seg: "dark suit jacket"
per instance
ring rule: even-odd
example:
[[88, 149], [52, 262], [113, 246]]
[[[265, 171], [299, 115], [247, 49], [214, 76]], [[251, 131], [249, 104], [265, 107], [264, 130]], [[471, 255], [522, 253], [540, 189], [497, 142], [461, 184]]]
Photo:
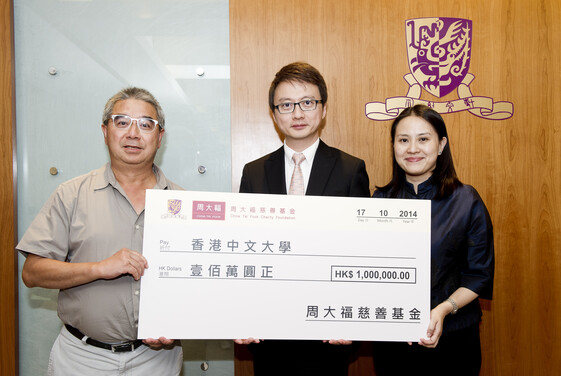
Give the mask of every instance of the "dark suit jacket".
[[[321, 341], [273, 340], [267, 340], [261, 343], [248, 345], [253, 354], [254, 374], [258, 376], [307, 376], [311, 375], [334, 376], [347, 376], [350, 351], [354, 351], [352, 346], [337, 346], [328, 344]], [[345, 153], [338, 149], [329, 147], [321, 139], [314, 158], [306, 195], [329, 196], [370, 197], [369, 180], [366, 170], [364, 161]], [[282, 146], [277, 150], [244, 166], [239, 193], [287, 194], [284, 150]]]
[[[308, 185], [305, 195], [328, 196], [363, 197], [370, 197], [369, 180], [364, 161], [335, 148], [329, 147], [321, 139], [314, 158]], [[287, 194], [285, 175], [285, 162], [284, 149], [281, 147], [275, 151], [245, 165], [242, 176], [239, 193]]]

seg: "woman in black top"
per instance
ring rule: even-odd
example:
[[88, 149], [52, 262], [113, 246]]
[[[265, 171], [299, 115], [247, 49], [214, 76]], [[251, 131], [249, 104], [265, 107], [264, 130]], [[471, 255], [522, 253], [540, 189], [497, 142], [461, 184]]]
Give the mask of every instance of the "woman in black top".
[[391, 131], [393, 150], [393, 178], [386, 186], [376, 188], [373, 198], [431, 199], [431, 313], [426, 338], [421, 338], [417, 344], [374, 342], [374, 362], [377, 376], [422, 374], [439, 375], [478, 375], [481, 365], [481, 351], [479, 335], [479, 325], [481, 313], [478, 297], [492, 299], [494, 264], [494, 250], [492, 224], [486, 207], [475, 189], [460, 182], [455, 172], [446, 129], [443, 119], [437, 112], [424, 105], [418, 105], [406, 109], [394, 120]]

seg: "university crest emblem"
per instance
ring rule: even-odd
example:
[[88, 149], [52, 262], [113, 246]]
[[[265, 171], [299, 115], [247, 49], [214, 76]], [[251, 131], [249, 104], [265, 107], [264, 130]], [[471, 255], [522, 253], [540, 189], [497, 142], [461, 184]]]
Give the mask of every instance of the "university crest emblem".
[[169, 214], [176, 215], [180, 212], [182, 204], [182, 201], [177, 199], [169, 199], [167, 203], [168, 208], [168, 212]]
[[[371, 102], [366, 104], [366, 116], [373, 120], [388, 120], [393, 119], [405, 108], [418, 104], [425, 104], [442, 114], [466, 110], [479, 117], [492, 120], [501, 120], [509, 118], [513, 115], [513, 104], [509, 102], [493, 102], [492, 98], [487, 97], [473, 96], [469, 87], [475, 76], [469, 72], [471, 60], [472, 32], [472, 20], [453, 18], [435, 17], [406, 20], [406, 40], [408, 61], [410, 72], [403, 77], [410, 86], [406, 96], [388, 98], [385, 103], [379, 102]], [[423, 89], [434, 97], [441, 98], [457, 90], [458, 98], [441, 102], [432, 100], [420, 99]]]
[[417, 82], [429, 93], [439, 98], [448, 94], [458, 87], [468, 72], [470, 63], [472, 33], [470, 20], [450, 18], [426, 18], [417, 20], [407, 20], [406, 25], [407, 49], [409, 66], [411, 73]]

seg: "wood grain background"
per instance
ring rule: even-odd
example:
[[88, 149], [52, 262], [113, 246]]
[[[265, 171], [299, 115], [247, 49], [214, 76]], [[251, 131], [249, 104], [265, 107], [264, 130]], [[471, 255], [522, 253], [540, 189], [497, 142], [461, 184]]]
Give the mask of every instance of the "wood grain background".
[[[387, 182], [391, 174], [390, 121], [378, 122], [365, 117], [365, 103], [407, 94], [408, 85], [402, 77], [409, 72], [405, 40], [405, 19], [425, 17], [457, 17], [473, 20], [473, 36], [470, 72], [476, 77], [470, 87], [473, 94], [514, 103], [514, 117], [503, 121], [484, 120], [466, 112], [445, 115], [454, 159], [461, 180], [476, 187], [486, 203], [494, 223], [496, 255], [494, 300], [483, 302], [484, 314], [481, 328], [483, 353], [482, 375], [551, 375], [561, 370], [561, 294], [557, 291], [561, 283], [561, 117], [560, 78], [561, 14], [559, 0], [527, 1], [522, 0], [402, 1], [363, 0], [268, 1], [230, 0], [230, 15], [233, 191], [237, 191], [243, 165], [281, 145], [281, 141], [274, 130], [267, 103], [268, 86], [279, 68], [293, 61], [307, 61], [319, 69], [327, 81], [329, 93], [327, 122], [321, 136], [325, 141], [365, 160], [373, 189]], [[362, 356], [351, 366], [353, 375], [373, 375], [367, 344], [363, 344]], [[252, 375], [250, 358], [245, 349], [237, 347], [236, 375]], [[421, 98], [431, 100], [457, 99], [456, 91], [441, 99], [424, 92]]]
[[16, 229], [15, 212], [15, 176], [14, 171], [15, 151], [15, 133], [14, 72], [12, 12], [12, 2], [7, 0], [0, 0], [0, 112], [2, 119], [0, 126], [0, 154], [1, 158], [0, 171], [0, 246], [0, 375], [16, 375], [18, 367], [17, 362], [18, 343], [17, 338], [18, 329], [17, 306], [17, 258], [14, 250]]

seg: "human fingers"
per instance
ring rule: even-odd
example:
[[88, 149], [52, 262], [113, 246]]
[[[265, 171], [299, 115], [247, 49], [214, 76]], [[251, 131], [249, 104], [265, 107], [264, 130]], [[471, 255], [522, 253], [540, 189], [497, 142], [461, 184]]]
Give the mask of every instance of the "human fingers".
[[143, 255], [136, 251], [124, 248], [117, 252], [118, 257], [124, 268], [123, 274], [128, 274], [132, 275], [135, 280], [139, 280], [142, 275], [144, 274], [144, 270], [148, 267], [147, 261]]
[[336, 345], [348, 345], [352, 344], [352, 341], [340, 339], [337, 340], [333, 339], [331, 340], [325, 341], [323, 342], [328, 342], [329, 344]]
[[246, 339], [234, 339], [235, 344], [246, 345], [253, 343], [260, 343], [261, 340], [253, 338], [254, 337], [250, 337]]
[[431, 338], [429, 339], [421, 338], [418, 343], [421, 346], [429, 348], [434, 348], [437, 346], [439, 338]]

